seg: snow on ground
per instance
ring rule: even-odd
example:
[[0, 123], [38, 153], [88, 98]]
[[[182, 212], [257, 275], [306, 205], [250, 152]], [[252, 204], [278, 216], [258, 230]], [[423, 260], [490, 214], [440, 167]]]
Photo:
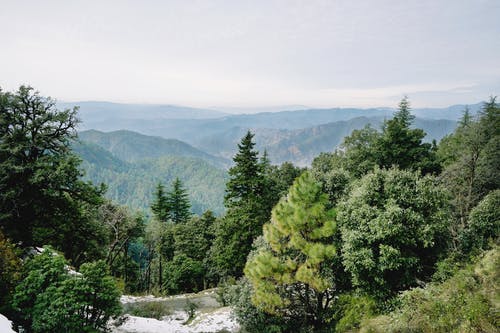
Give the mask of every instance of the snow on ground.
[[3, 333], [15, 333], [15, 332], [12, 328], [12, 323], [6, 317], [1, 314], [0, 315], [0, 332]]
[[164, 317], [160, 320], [149, 318], [130, 316], [124, 324], [114, 330], [115, 333], [163, 333], [167, 332], [172, 333], [200, 333], [219, 332], [223, 330], [230, 332], [239, 332], [239, 326], [231, 316], [231, 309], [228, 307], [224, 307], [209, 313], [197, 313], [195, 319], [190, 324], [184, 325], [183, 323], [187, 320], [187, 316], [185, 312], [177, 311], [171, 315]]
[[201, 292], [197, 293], [173, 295], [174, 296], [157, 297], [152, 295], [138, 296], [126, 295], [122, 295], [120, 300], [122, 304], [142, 302], [153, 301], [167, 301], [177, 299], [184, 299], [194, 297], [201, 297], [205, 296], [210, 297], [215, 297], [215, 293], [216, 293], [215, 289], [208, 289]]
[[[172, 310], [171, 314], [164, 316], [161, 320], [127, 315], [127, 320], [112, 332], [117, 333], [198, 333], [239, 332], [240, 326], [232, 316], [230, 307], [223, 307], [217, 302], [215, 289], [210, 289], [194, 294], [186, 294], [162, 297], [155, 297], [151, 295], [143, 296], [135, 296], [125, 295], [121, 297], [121, 304], [128, 305], [135, 303], [152, 302], [164, 302], [166, 306]], [[189, 316], [184, 309], [188, 301], [197, 304], [197, 309], [195, 317], [189, 324], [185, 324]]]

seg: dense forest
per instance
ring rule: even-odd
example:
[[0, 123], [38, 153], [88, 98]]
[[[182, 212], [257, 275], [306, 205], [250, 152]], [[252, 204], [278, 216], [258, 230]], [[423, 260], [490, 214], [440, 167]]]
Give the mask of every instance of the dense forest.
[[[220, 302], [231, 306], [243, 332], [496, 332], [500, 324], [499, 311], [500, 257], [500, 106], [493, 96], [474, 115], [466, 108], [455, 131], [439, 141], [425, 141], [426, 133], [416, 126], [408, 98], [403, 98], [391, 118], [348, 133], [337, 150], [318, 154], [307, 169], [288, 162], [273, 166], [266, 151], [258, 152], [253, 132], [247, 131], [240, 140], [227, 175], [221, 175], [209, 162], [184, 156], [181, 163], [165, 157], [124, 161], [106, 152], [99, 145], [77, 142], [78, 108], [60, 110], [53, 99], [41, 96], [32, 87], [22, 86], [15, 92], [0, 91], [0, 311], [26, 332], [103, 332], [109, 330], [109, 322], [122, 316], [121, 294], [173, 295], [216, 287]], [[93, 183], [93, 168], [88, 164], [83, 175], [82, 158], [95, 161], [95, 172], [109, 171], [114, 182], [120, 173], [135, 179], [133, 183], [123, 182], [120, 186], [154, 187], [150, 194], [137, 191], [141, 202], [122, 206], [105, 194], [117, 185]], [[204, 186], [220, 187], [219, 178], [225, 182], [218, 198], [203, 196]], [[130, 207], [148, 207], [146, 215]], [[183, 177], [174, 176], [173, 168], [182, 169]], [[216, 212], [205, 209], [223, 204]]]

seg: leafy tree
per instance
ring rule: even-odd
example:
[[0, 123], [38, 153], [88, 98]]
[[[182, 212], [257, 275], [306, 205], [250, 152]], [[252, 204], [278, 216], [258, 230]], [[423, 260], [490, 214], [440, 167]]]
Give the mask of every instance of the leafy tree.
[[471, 210], [468, 227], [459, 234], [459, 239], [462, 252], [467, 253], [474, 249], [487, 249], [489, 241], [497, 241], [500, 236], [500, 190], [491, 192], [475, 207]]
[[322, 193], [320, 185], [316, 183], [309, 172], [305, 172], [295, 181], [286, 198], [283, 198], [273, 210], [271, 223], [264, 225], [264, 238], [266, 246], [261, 248], [254, 256], [249, 258], [245, 267], [245, 274], [252, 284], [254, 291], [252, 301], [258, 307], [268, 312], [278, 314], [286, 318], [301, 319], [304, 326], [312, 326], [317, 329], [324, 326], [331, 313], [329, 313], [334, 297], [333, 283], [327, 263], [334, 258], [336, 251], [332, 237], [335, 231], [334, 210], [327, 210], [328, 200], [326, 194]]
[[467, 110], [454, 133], [444, 138], [439, 145], [439, 155], [445, 167], [441, 179], [446, 187], [452, 195], [452, 200], [455, 222], [451, 231], [455, 241], [455, 246], [459, 248], [458, 238], [462, 231], [468, 229], [470, 212], [489, 192], [500, 188], [499, 172], [500, 158], [500, 135], [499, 130], [500, 108], [494, 97], [489, 102], [485, 103], [477, 119], [472, 118]]
[[63, 256], [55, 254], [51, 248], [47, 246], [42, 253], [32, 258], [25, 263], [23, 267], [23, 272], [22, 281], [16, 287], [16, 291], [13, 297], [13, 306], [19, 313], [18, 323], [27, 329], [31, 329], [32, 323], [34, 319], [34, 309], [38, 296], [40, 295], [51, 286], [59, 285], [63, 281], [68, 278], [67, 263]]
[[296, 166], [289, 162], [284, 162], [279, 166], [271, 165], [267, 174], [267, 176], [271, 182], [273, 191], [271, 201], [275, 203], [283, 196], [287, 194], [290, 187], [293, 183], [295, 179], [299, 177], [305, 170], [305, 169]]
[[372, 170], [379, 162], [379, 153], [376, 148], [377, 144], [381, 139], [382, 134], [378, 131], [367, 124], [363, 129], [353, 130], [350, 136], [345, 137], [340, 149], [344, 152], [343, 159], [345, 169], [349, 171], [353, 175], [358, 178]]
[[384, 122], [381, 132], [368, 125], [359, 130], [354, 130], [350, 136], [345, 137], [340, 149], [330, 156], [331, 163], [333, 162], [337, 168], [343, 168], [356, 178], [360, 178], [377, 166], [381, 168], [389, 168], [396, 166], [401, 169], [420, 170], [423, 174], [434, 173], [439, 173], [441, 169], [436, 153], [437, 148], [435, 144], [426, 143], [422, 142], [426, 134], [422, 129], [411, 129], [414, 117], [411, 113], [410, 105], [408, 100], [405, 96], [399, 104], [399, 108], [394, 114], [393, 118]]
[[191, 215], [190, 208], [191, 208], [187, 192], [183, 187], [181, 181], [177, 177], [172, 184], [172, 190], [168, 192], [167, 196], [167, 200], [169, 211], [169, 216], [173, 223], [184, 223], [188, 221]]
[[213, 226], [216, 220], [215, 217], [211, 211], [206, 211], [201, 217], [195, 216], [185, 223], [177, 226], [174, 231], [174, 248], [175, 254], [183, 254], [197, 261], [203, 262], [206, 258], [214, 237], [213, 230]]
[[434, 264], [446, 248], [449, 223], [446, 195], [442, 188], [438, 185], [436, 179], [430, 176], [421, 177], [419, 173], [394, 169], [387, 170], [375, 169], [373, 173], [368, 174], [354, 184], [348, 197], [339, 204], [338, 220], [342, 236], [342, 256], [346, 271], [352, 276], [353, 284], [379, 299], [383, 299], [429, 278], [433, 271]]
[[165, 265], [165, 290], [169, 293], [175, 293], [191, 291], [197, 292], [203, 288], [204, 268], [202, 262], [193, 259], [183, 254], [174, 255], [174, 258]]
[[107, 267], [103, 260], [95, 263], [86, 263], [81, 266], [81, 275], [72, 276], [66, 279], [59, 285], [51, 285], [41, 294], [37, 296], [33, 313], [33, 332], [93, 332], [98, 331], [103, 332], [108, 331], [108, 322], [111, 318], [119, 316], [122, 310], [119, 300], [119, 293], [113, 278], [107, 275]]
[[11, 295], [20, 278], [21, 266], [21, 261], [17, 256], [15, 247], [3, 234], [0, 229], [0, 313], [8, 314]]
[[255, 333], [259, 333], [263, 332], [270, 333], [297, 332], [299, 327], [296, 323], [278, 316], [267, 313], [258, 308], [252, 303], [251, 299], [254, 292], [252, 285], [247, 278], [243, 277], [235, 284], [224, 287], [223, 299], [226, 304], [230, 304], [232, 307], [234, 315], [241, 326], [242, 332]]
[[16, 288], [13, 304], [20, 314], [22, 326], [29, 332], [84, 332], [107, 331], [107, 324], [110, 318], [118, 316], [121, 312], [121, 307], [119, 301], [119, 294], [113, 278], [108, 276], [106, 264], [102, 261], [83, 264], [81, 268], [81, 273], [74, 272], [70, 274], [66, 261], [63, 256], [55, 253], [50, 248], [46, 248], [42, 253], [29, 260], [26, 265], [26, 272], [22, 281]]
[[99, 220], [104, 224], [106, 235], [106, 242], [105, 257], [106, 263], [110, 268], [113, 276], [123, 278], [127, 289], [135, 289], [138, 281], [139, 270], [138, 263], [133, 260], [129, 253], [130, 246], [144, 236], [144, 224], [143, 217], [139, 214], [132, 215], [126, 207], [116, 205], [109, 201], [107, 201], [99, 208], [98, 215]]
[[78, 121], [76, 117], [77, 108], [61, 111], [57, 109], [53, 100], [41, 96], [30, 87], [22, 86], [14, 93], [5, 93], [0, 90], [0, 193], [0, 224], [6, 235], [15, 242], [22, 242], [24, 247], [39, 244], [51, 244], [61, 250], [77, 265], [90, 258], [99, 257], [101, 252], [99, 246], [103, 236], [99, 223], [95, 219], [95, 211], [102, 201], [103, 188], [99, 189], [80, 180], [81, 174], [78, 168], [80, 162], [70, 151], [70, 141], [76, 137], [75, 127]]

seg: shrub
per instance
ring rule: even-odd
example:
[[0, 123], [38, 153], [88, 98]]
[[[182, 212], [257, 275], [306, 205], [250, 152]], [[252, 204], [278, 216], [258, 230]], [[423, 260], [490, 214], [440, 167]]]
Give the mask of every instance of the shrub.
[[81, 273], [75, 273], [69, 274], [67, 263], [63, 256], [55, 253], [50, 249], [45, 249], [43, 253], [29, 260], [26, 264], [26, 271], [23, 279], [16, 289], [13, 304], [20, 314], [22, 324], [25, 328], [34, 332], [86, 332], [107, 331], [107, 324], [110, 318], [119, 316], [121, 309], [118, 290], [112, 277], [108, 276], [107, 265], [102, 261], [83, 264], [80, 269]]
[[142, 301], [144, 302], [130, 303], [124, 305], [124, 313], [130, 314], [130, 315], [148, 318], [154, 318], [159, 320], [163, 317], [171, 314], [171, 310], [164, 302], [160, 301]]

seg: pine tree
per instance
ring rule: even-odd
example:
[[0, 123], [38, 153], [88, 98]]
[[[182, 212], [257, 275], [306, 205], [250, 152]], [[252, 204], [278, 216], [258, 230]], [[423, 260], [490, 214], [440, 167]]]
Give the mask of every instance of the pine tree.
[[402, 169], [406, 169], [415, 170], [420, 169], [424, 174], [429, 173], [436, 173], [440, 172], [440, 166], [436, 157], [435, 150], [432, 144], [421, 142], [426, 134], [422, 129], [411, 129], [410, 127], [415, 117], [411, 113], [410, 104], [406, 96], [399, 104], [399, 108], [392, 119], [385, 122], [382, 130], [382, 134], [376, 142], [374, 146], [376, 153], [377, 166], [385, 168], [389, 168], [394, 165]]
[[269, 191], [273, 190], [268, 188], [262, 165], [258, 157], [258, 153], [254, 148], [255, 144], [252, 140], [254, 136], [249, 130], [238, 145], [239, 149], [233, 160], [235, 164], [229, 171], [230, 179], [227, 184], [225, 200], [227, 212], [223, 219], [219, 220], [216, 226], [216, 237], [211, 252], [211, 258], [213, 265], [214, 275], [225, 276], [241, 276], [247, 256], [251, 249], [253, 240], [261, 234], [262, 225], [269, 220], [271, 208], [274, 203], [270, 198]]
[[262, 179], [261, 168], [258, 162], [258, 151], [254, 150], [255, 143], [252, 141], [254, 136], [249, 130], [242, 139], [240, 144], [238, 144], [238, 152], [233, 159], [235, 164], [229, 171], [230, 179], [226, 185], [226, 190], [225, 203], [227, 208], [230, 208], [240, 201], [244, 201], [253, 200], [255, 196], [261, 194], [262, 190]]
[[278, 314], [285, 317], [303, 318], [305, 325], [310, 325], [316, 328], [323, 326], [328, 317], [327, 311], [330, 307], [333, 299], [332, 278], [327, 272], [325, 264], [334, 258], [336, 251], [333, 241], [333, 235], [336, 229], [333, 210], [328, 210], [328, 196], [321, 191], [321, 186], [317, 183], [309, 172], [304, 172], [294, 183], [289, 192], [287, 197], [283, 198], [273, 210], [271, 222], [264, 225], [264, 238], [266, 245], [260, 249], [254, 257], [250, 257], [245, 267], [245, 274], [249, 279], [255, 291], [252, 300], [256, 306], [268, 312]]
[[177, 223], [184, 223], [188, 221], [191, 216], [190, 210], [191, 206], [189, 200], [187, 192], [183, 187], [182, 182], [177, 177], [172, 184], [172, 189], [167, 195], [167, 199], [169, 210], [169, 215], [172, 222]]
[[155, 198], [153, 204], [151, 205], [151, 209], [154, 215], [157, 220], [163, 222], [167, 222], [169, 218], [170, 214], [170, 210], [167, 196], [165, 193], [164, 187], [160, 181], [157, 186], [155, 194]]

